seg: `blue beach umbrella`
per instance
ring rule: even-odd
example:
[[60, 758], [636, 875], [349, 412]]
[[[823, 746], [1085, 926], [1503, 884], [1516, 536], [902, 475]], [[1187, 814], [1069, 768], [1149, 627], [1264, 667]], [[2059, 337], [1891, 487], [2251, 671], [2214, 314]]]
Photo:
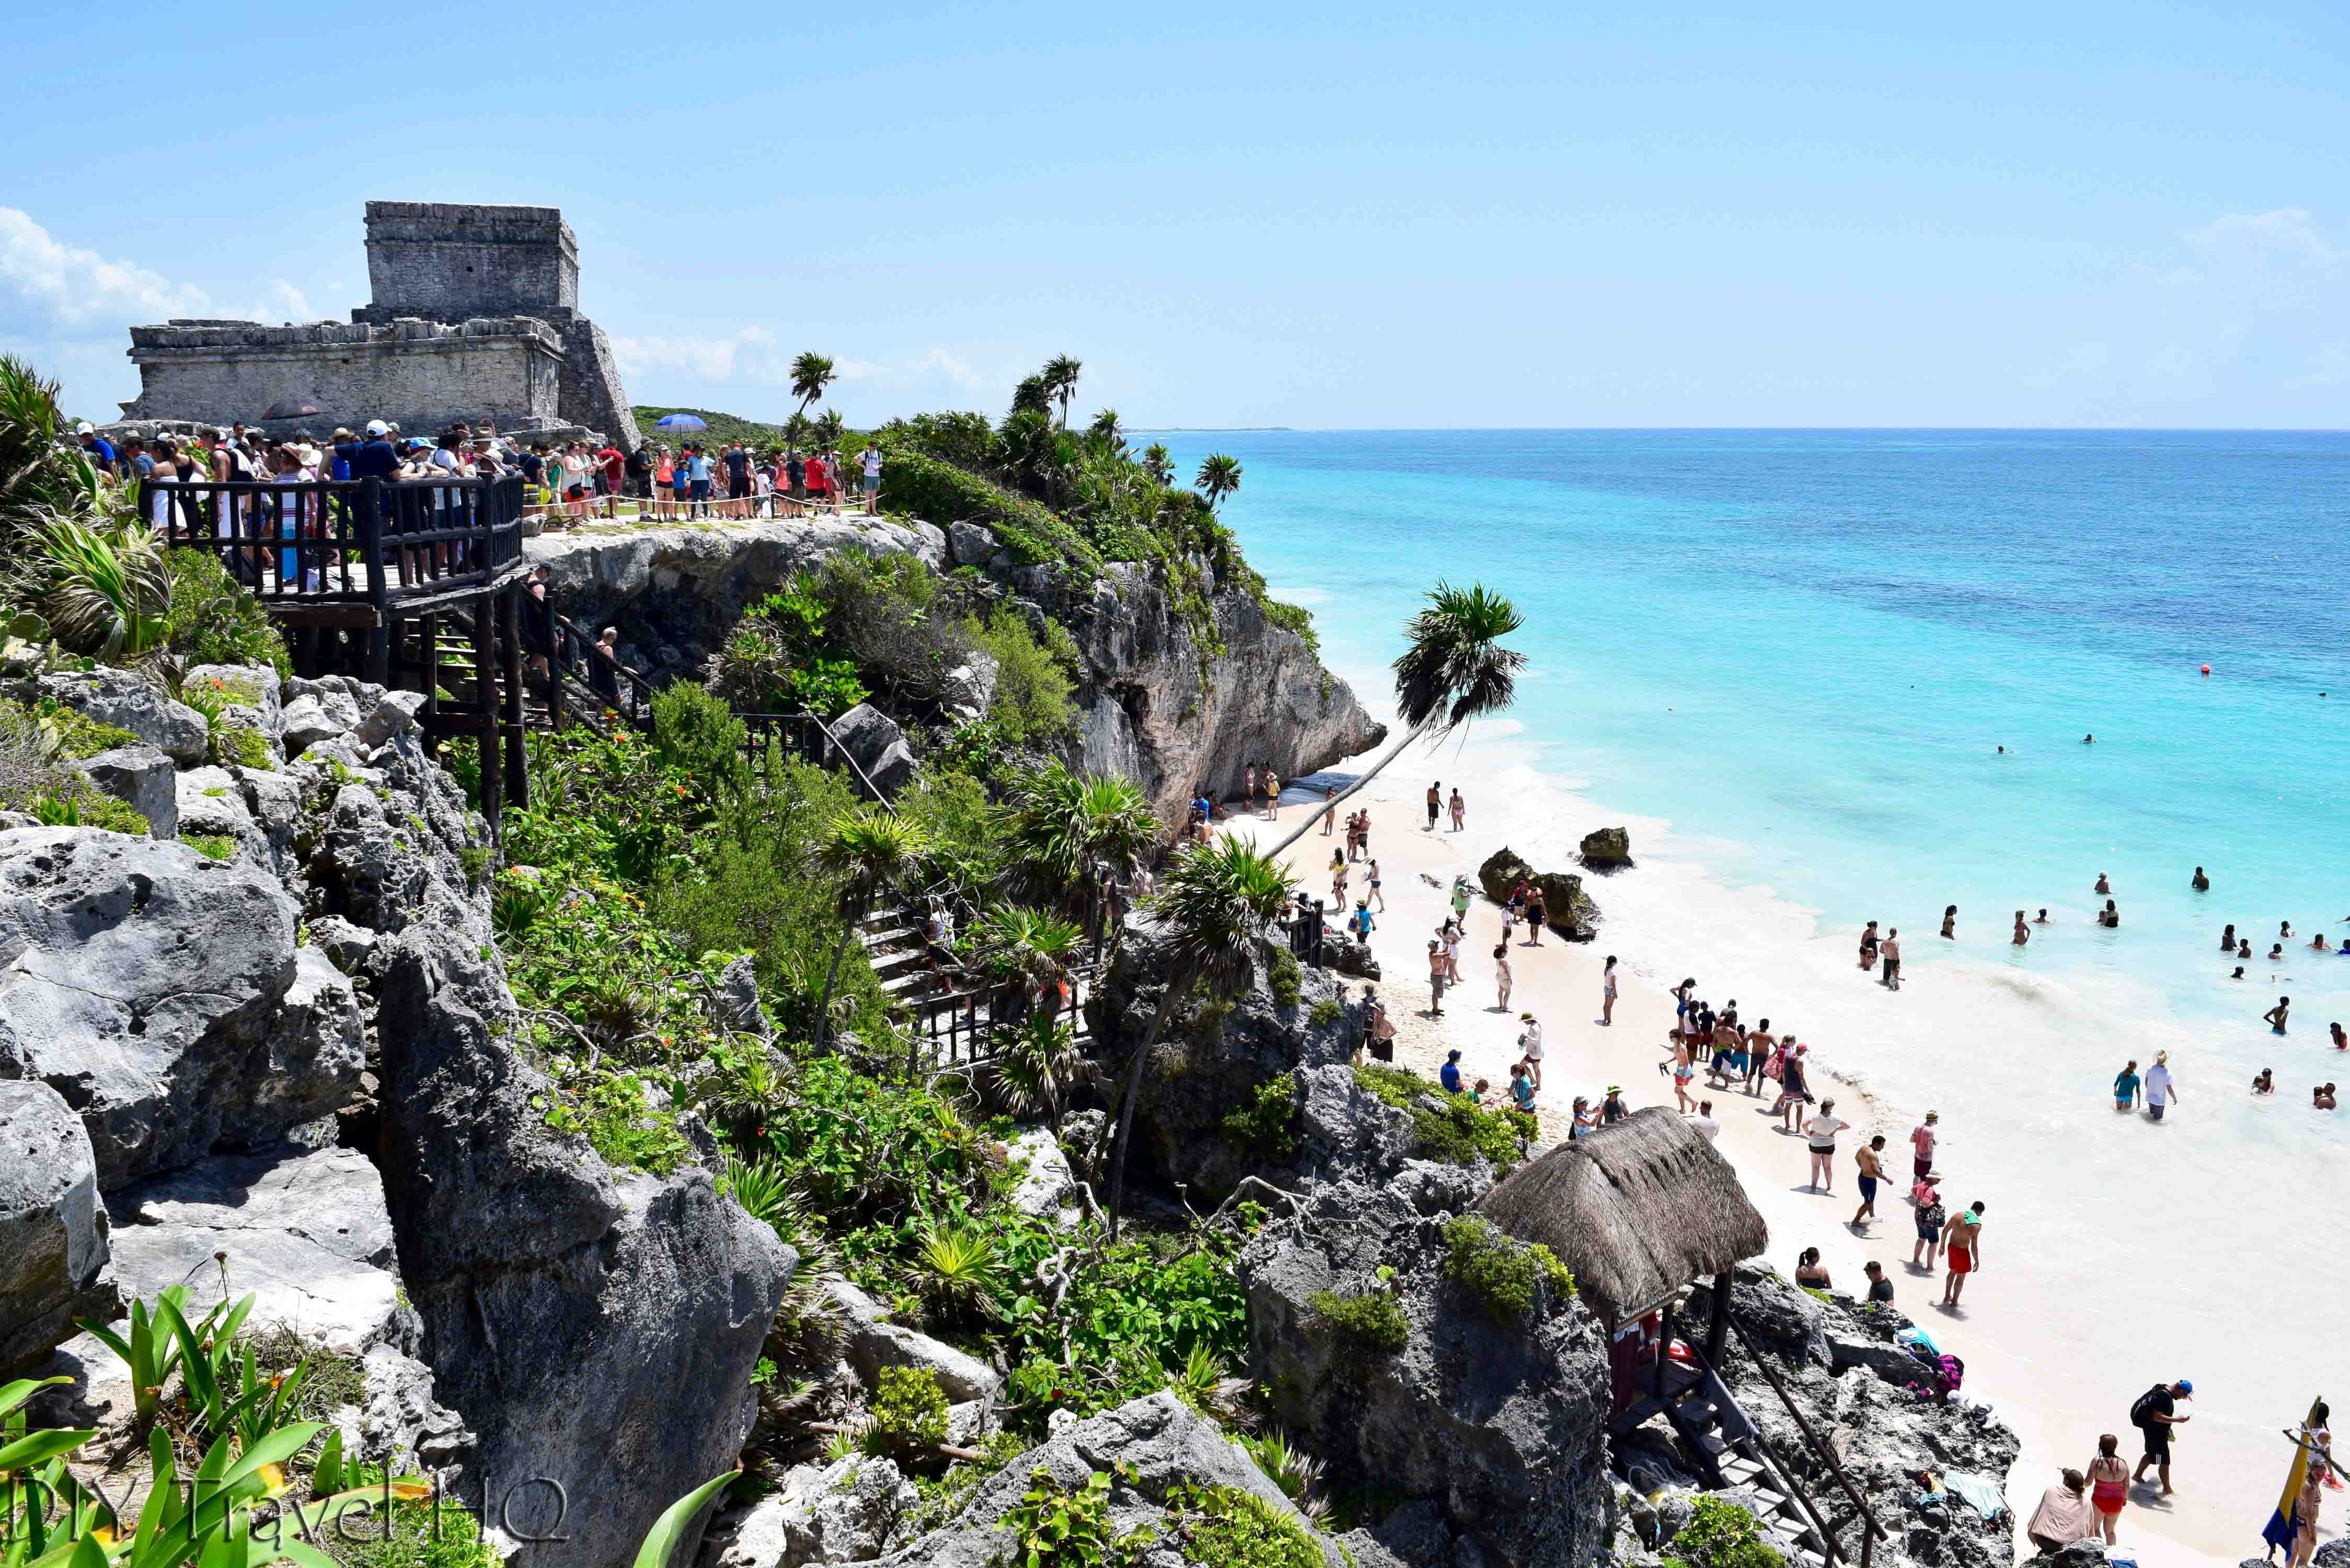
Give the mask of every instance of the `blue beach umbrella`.
[[662, 430], [691, 431], [700, 431], [707, 429], [706, 421], [696, 416], [686, 413], [673, 413], [664, 416], [656, 421], [656, 428]]

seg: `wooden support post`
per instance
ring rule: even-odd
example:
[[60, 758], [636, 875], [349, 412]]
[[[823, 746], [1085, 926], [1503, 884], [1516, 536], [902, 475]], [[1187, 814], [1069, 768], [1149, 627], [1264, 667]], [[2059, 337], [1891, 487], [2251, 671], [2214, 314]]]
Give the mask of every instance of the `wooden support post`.
[[479, 774], [483, 810], [494, 838], [502, 840], [502, 814], [504, 788], [503, 732], [499, 722], [494, 599], [487, 595], [471, 599], [474, 670], [474, 710], [481, 726], [479, 732]]
[[428, 611], [419, 618], [420, 635], [422, 642], [421, 662], [422, 666], [421, 688], [425, 700], [421, 712], [427, 735], [437, 733], [437, 722], [440, 716], [438, 659], [439, 616]]
[[1725, 1271], [1716, 1275], [1712, 1282], [1712, 1306], [1705, 1349], [1705, 1357], [1708, 1365], [1718, 1368], [1725, 1351], [1730, 1324], [1731, 1296], [1733, 1277], [1731, 1272]]
[[518, 584], [509, 586], [498, 597], [500, 607], [497, 632], [503, 657], [502, 674], [504, 684], [506, 795], [513, 805], [525, 808], [529, 805], [525, 739], [526, 719], [522, 627], [523, 590]]

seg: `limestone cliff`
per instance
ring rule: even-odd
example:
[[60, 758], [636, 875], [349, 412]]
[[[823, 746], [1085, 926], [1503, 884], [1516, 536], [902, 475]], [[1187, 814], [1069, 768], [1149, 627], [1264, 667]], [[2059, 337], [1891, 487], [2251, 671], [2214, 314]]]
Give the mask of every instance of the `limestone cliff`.
[[1274, 623], [1247, 590], [1209, 583], [1204, 618], [1185, 615], [1160, 568], [1121, 563], [1091, 582], [1049, 566], [1014, 566], [984, 529], [957, 524], [951, 548], [945, 532], [926, 523], [847, 517], [579, 532], [531, 538], [527, 553], [548, 568], [551, 600], [582, 627], [618, 626], [625, 659], [661, 680], [689, 674], [716, 648], [749, 606], [831, 556], [851, 548], [913, 554], [936, 569], [975, 567], [996, 592], [1050, 617], [1069, 629], [1080, 654], [1077, 732], [1069, 747], [1071, 762], [1131, 777], [1145, 785], [1162, 821], [1176, 823], [1197, 790], [1237, 794], [1249, 763], [1269, 766], [1284, 778], [1300, 777], [1378, 744], [1385, 732], [1299, 635]]

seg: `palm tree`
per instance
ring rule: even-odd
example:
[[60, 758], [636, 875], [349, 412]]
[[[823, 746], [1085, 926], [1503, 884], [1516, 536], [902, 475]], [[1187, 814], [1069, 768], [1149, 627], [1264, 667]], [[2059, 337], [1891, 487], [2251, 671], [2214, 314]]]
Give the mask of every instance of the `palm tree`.
[[1194, 482], [1207, 499], [1211, 509], [1240, 487], [1243, 472], [1241, 462], [1229, 455], [1219, 453], [1211, 455], [1202, 462]]
[[843, 879], [837, 902], [844, 927], [827, 973], [819, 1013], [816, 1048], [821, 1054], [828, 1036], [831, 1002], [847, 947], [881, 892], [913, 871], [930, 849], [929, 833], [920, 825], [899, 816], [886, 805], [866, 805], [845, 813], [834, 823], [830, 836], [817, 853], [817, 863], [822, 872]]
[[[1408, 732], [1365, 774], [1324, 807], [1329, 811], [1362, 789], [1412, 743], [1423, 738], [1437, 740], [1475, 719], [1504, 709], [1513, 701], [1515, 674], [1526, 662], [1524, 654], [1500, 647], [1500, 640], [1523, 627], [1523, 619], [1510, 600], [1478, 585], [1460, 590], [1440, 580], [1407, 628], [1408, 648], [1394, 662], [1398, 715]], [[1300, 817], [1300, 825], [1270, 851], [1277, 859], [1323, 813], [1308, 811]]]
[[1111, 1235], [1118, 1234], [1124, 1175], [1142, 1070], [1172, 1016], [1193, 987], [1204, 981], [1215, 995], [1230, 996], [1249, 981], [1263, 933], [1290, 900], [1295, 884], [1286, 870], [1249, 839], [1228, 835], [1205, 845], [1187, 845], [1177, 853], [1149, 908], [1171, 936], [1168, 956], [1173, 967], [1161, 1000], [1129, 1064], [1118, 1123], [1110, 1197]]
[[1011, 857], [1020, 883], [1033, 896], [1055, 900], [1063, 908], [1085, 908], [1093, 895], [1096, 868], [1104, 862], [1120, 867], [1149, 851], [1159, 839], [1159, 825], [1144, 792], [1131, 780], [1114, 775], [1078, 774], [1056, 759], [1017, 776], [1009, 790]]
[[1034, 413], [1049, 418], [1054, 394], [1044, 375], [1039, 374], [1024, 378], [1016, 386], [1007, 420], [1023, 413]]
[[1174, 465], [1170, 453], [1163, 442], [1155, 441], [1144, 450], [1141, 460], [1142, 467], [1153, 481], [1162, 486], [1171, 483], [1174, 473]]
[[994, 1054], [983, 1066], [978, 1075], [979, 1087], [991, 1102], [1014, 1116], [1026, 1117], [1043, 1107], [1055, 1136], [1059, 1137], [1067, 1089], [1097, 1076], [1097, 1068], [1077, 1046], [1074, 1026], [1059, 1017], [1036, 1011], [1017, 1024], [997, 1030]]
[[1097, 413], [1087, 431], [1088, 438], [1105, 447], [1114, 451], [1124, 447], [1124, 438], [1118, 413], [1113, 409], [1104, 409]]
[[1066, 429], [1068, 410], [1079, 380], [1081, 362], [1063, 353], [1055, 357], [1044, 367], [1041, 376], [1048, 392], [1060, 404], [1060, 425]]
[[837, 448], [845, 432], [845, 421], [837, 410], [827, 410], [814, 420], [809, 427], [812, 438], [820, 451], [830, 452]]
[[795, 356], [791, 365], [791, 391], [801, 399], [798, 410], [802, 415], [810, 403], [821, 400], [827, 388], [837, 379], [834, 361], [828, 357], [810, 350]]
[[983, 914], [972, 931], [974, 950], [982, 961], [1017, 978], [1024, 1005], [1058, 982], [1083, 941], [1079, 929], [1053, 911], [1023, 905], [997, 904]]

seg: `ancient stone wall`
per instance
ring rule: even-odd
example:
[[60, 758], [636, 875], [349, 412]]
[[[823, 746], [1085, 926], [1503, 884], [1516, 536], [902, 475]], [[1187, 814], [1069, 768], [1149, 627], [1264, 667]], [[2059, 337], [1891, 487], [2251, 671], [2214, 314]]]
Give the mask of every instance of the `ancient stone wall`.
[[366, 204], [367, 254], [372, 304], [355, 314], [355, 318], [381, 322], [411, 316], [448, 323], [488, 316], [568, 314], [578, 306], [577, 239], [556, 208], [372, 201]]
[[[324, 431], [376, 418], [392, 419], [411, 433], [429, 433], [459, 418], [507, 430], [555, 423], [558, 416], [565, 353], [562, 336], [544, 320], [514, 317], [447, 325], [412, 319], [382, 325], [321, 323], [274, 328], [253, 323], [175, 323], [132, 328], [132, 355], [140, 364], [142, 393], [123, 408], [127, 419], [181, 419], [224, 424], [234, 421]], [[261, 421], [263, 410], [287, 398], [315, 404], [321, 413], [289, 421]]]

